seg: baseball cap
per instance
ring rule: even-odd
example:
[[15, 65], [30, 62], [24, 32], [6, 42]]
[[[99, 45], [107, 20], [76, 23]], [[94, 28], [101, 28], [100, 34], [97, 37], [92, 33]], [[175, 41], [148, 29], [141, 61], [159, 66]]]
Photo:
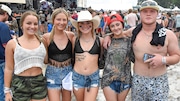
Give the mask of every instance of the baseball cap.
[[0, 9], [4, 10], [5, 11], [10, 15], [11, 15], [12, 11], [7, 5], [1, 4], [0, 5]]
[[143, 2], [142, 3], [140, 9], [140, 11], [147, 8], [151, 8], [156, 10], [159, 11], [159, 8], [158, 3], [153, 0], [147, 0]]
[[111, 15], [111, 16], [107, 18], [107, 22], [109, 26], [112, 22], [116, 21], [120, 21], [123, 25], [124, 28], [124, 22], [122, 18], [119, 14], [115, 14]]

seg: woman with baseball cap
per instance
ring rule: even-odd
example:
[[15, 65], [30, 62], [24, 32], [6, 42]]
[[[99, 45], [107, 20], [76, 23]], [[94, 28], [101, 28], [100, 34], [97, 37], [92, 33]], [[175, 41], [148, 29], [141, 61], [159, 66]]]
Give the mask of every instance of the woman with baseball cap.
[[[176, 36], [172, 31], [165, 28], [161, 25], [156, 22], [156, 18], [157, 18], [159, 11], [158, 3], [153, 0], [147, 0], [143, 2], [142, 2], [140, 10], [141, 23], [134, 28], [132, 28], [126, 31], [124, 31], [124, 34], [131, 36], [132, 50], [131, 54], [132, 53], [135, 55], [131, 57], [132, 62], [134, 62], [133, 71], [132, 84], [131, 91], [132, 101], [168, 101], [168, 95], [169, 89], [167, 71], [167, 65], [173, 65], [179, 62], [180, 58], [180, 54], [179, 50], [178, 41]], [[107, 43], [105, 42], [104, 46], [107, 46]]]
[[112, 41], [110, 45], [107, 49], [107, 50], [108, 51], [103, 53], [107, 53], [106, 56], [105, 65], [103, 73], [101, 86], [103, 90], [106, 100], [107, 101], [125, 101], [125, 99], [128, 93], [131, 86], [131, 61], [129, 60], [130, 52], [129, 54], [131, 45], [130, 42], [130, 38], [128, 38], [123, 34], [124, 26], [124, 22], [122, 18], [119, 14], [112, 14], [108, 19], [108, 25], [110, 30], [113, 35], [112, 39], [111, 37], [111, 41]]

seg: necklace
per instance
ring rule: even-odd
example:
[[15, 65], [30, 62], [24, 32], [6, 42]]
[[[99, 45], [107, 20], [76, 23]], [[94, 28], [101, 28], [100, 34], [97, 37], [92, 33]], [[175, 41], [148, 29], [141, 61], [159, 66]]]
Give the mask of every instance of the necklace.
[[146, 36], [147, 40], [148, 39], [152, 37], [152, 35], [148, 35], [147, 32], [146, 34], [144, 30], [143, 32]]
[[87, 43], [91, 42], [93, 39], [85, 40], [83, 39], [81, 40]]

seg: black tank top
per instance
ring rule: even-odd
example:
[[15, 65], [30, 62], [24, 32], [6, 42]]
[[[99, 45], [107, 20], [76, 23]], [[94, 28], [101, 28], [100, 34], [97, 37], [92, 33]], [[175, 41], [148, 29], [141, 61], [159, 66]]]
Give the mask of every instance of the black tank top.
[[74, 51], [76, 53], [81, 53], [88, 52], [90, 54], [100, 54], [101, 50], [100, 41], [99, 37], [96, 37], [95, 41], [92, 47], [89, 51], [84, 51], [81, 46], [80, 43], [79, 39], [77, 37], [76, 40]]
[[48, 57], [51, 59], [55, 60], [59, 62], [62, 62], [68, 59], [72, 58], [72, 44], [70, 40], [68, 38], [68, 42], [66, 46], [63, 50], [60, 50], [54, 42], [53, 39], [50, 43], [48, 49]]

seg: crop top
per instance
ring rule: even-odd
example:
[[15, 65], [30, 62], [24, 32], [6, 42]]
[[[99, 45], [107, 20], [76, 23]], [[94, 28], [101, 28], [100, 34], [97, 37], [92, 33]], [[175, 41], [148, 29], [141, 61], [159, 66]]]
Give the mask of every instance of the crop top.
[[42, 68], [44, 64], [44, 60], [46, 55], [46, 49], [42, 41], [40, 44], [40, 46], [34, 49], [30, 50], [31, 49], [26, 49], [20, 46], [20, 44], [19, 44], [17, 39], [14, 39], [14, 40], [16, 43], [16, 47], [14, 53], [14, 64], [15, 62], [14, 70], [14, 74], [19, 74], [24, 71], [30, 68], [34, 67], [38, 67]]
[[68, 38], [68, 42], [65, 48], [62, 50], [59, 49], [53, 40], [51, 41], [48, 47], [48, 56], [49, 58], [59, 62], [62, 62], [71, 58], [72, 58], [72, 44], [70, 40]]
[[80, 43], [79, 39], [77, 37], [76, 39], [74, 51], [76, 53], [81, 53], [88, 52], [90, 54], [100, 54], [101, 50], [100, 41], [99, 37], [96, 37], [95, 41], [92, 47], [89, 51], [84, 51], [81, 46]]

